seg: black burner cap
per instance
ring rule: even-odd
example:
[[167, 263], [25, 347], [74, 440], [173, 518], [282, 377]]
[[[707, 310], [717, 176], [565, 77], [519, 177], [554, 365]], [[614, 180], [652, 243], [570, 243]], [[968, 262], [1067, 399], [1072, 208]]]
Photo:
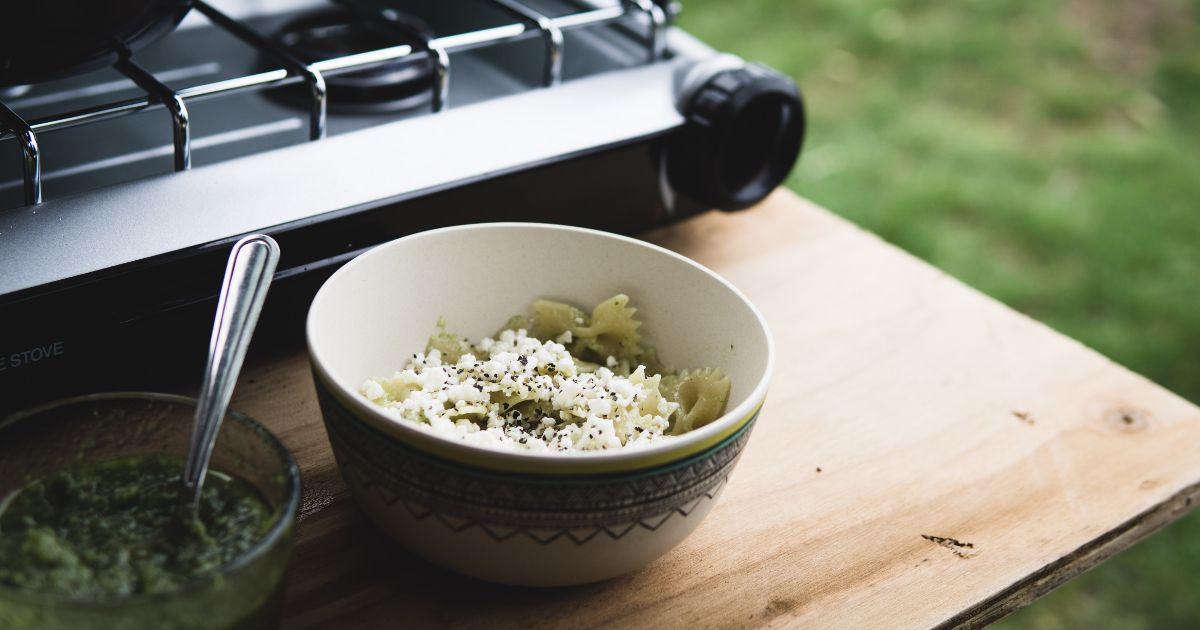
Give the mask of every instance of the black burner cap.
[[[332, 74], [325, 77], [329, 113], [376, 114], [402, 111], [428, 105], [433, 97], [434, 66], [427, 53], [416, 53], [359, 71]], [[399, 17], [414, 33], [413, 38], [403, 39], [389, 28], [387, 32], [347, 11], [332, 10], [309, 14], [287, 23], [275, 37], [301, 62], [311, 63], [363, 52], [409, 44], [417, 52], [425, 49], [423, 37], [430, 33], [427, 26], [415, 18]], [[268, 91], [280, 100], [298, 107], [308, 107], [309, 93], [301, 86], [290, 86], [284, 89]]]

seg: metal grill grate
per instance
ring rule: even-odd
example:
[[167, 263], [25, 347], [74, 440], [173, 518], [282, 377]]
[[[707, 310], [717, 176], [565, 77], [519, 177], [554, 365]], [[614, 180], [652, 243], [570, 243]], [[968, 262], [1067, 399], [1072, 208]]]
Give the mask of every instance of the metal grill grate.
[[427, 54], [434, 66], [431, 107], [433, 113], [445, 109], [450, 77], [450, 53], [499, 44], [539, 34], [546, 41], [543, 82], [547, 87], [561, 81], [564, 31], [610, 24], [631, 16], [645, 15], [647, 27], [644, 37], [648, 63], [663, 58], [668, 14], [653, 0], [623, 0], [616, 6], [584, 10], [551, 18], [516, 0], [484, 0], [519, 20], [514, 23], [440, 37], [422, 36], [396, 21], [387, 10], [362, 14], [380, 25], [423, 40], [419, 46], [400, 45], [308, 63], [301, 62], [279, 44], [201, 0], [196, 0], [193, 7], [215, 25], [279, 63], [281, 68], [177, 90], [172, 88], [137, 64], [130, 54], [124, 54], [113, 67], [134, 82], [146, 95], [26, 121], [0, 100], [0, 139], [7, 135], [15, 137], [22, 153], [24, 199], [27, 206], [42, 203], [41, 157], [36, 136], [41, 133], [80, 126], [165, 106], [171, 115], [173, 124], [174, 167], [176, 171], [190, 169], [191, 141], [187, 103], [298, 83], [307, 84], [311, 98], [309, 140], [323, 139], [326, 131], [326, 77], [375, 67], [410, 55]]

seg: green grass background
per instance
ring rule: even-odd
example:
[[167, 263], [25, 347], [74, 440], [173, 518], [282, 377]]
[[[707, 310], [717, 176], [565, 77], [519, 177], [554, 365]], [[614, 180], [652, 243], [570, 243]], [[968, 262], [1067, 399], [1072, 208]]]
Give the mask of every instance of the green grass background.
[[[1043, 321], [1199, 404], [1200, 398], [1200, 0], [790, 0], [686, 0], [680, 24], [715, 47], [766, 63], [796, 78], [806, 96], [810, 129], [802, 159], [787, 185], [1021, 311]], [[1194, 513], [999, 624], [1003, 628], [1200, 628], [1200, 514]]]

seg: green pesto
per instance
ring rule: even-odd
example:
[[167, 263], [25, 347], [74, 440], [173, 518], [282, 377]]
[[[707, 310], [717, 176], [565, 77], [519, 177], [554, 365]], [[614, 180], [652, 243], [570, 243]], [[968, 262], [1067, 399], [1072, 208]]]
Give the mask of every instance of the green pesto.
[[265, 502], [243, 481], [213, 471], [207, 476], [197, 512], [180, 506], [178, 496], [183, 461], [158, 455], [126, 458], [66, 469], [24, 486], [0, 513], [0, 585], [71, 599], [97, 600], [177, 591], [187, 583], [210, 576], [243, 554], [267, 532], [271, 514]]

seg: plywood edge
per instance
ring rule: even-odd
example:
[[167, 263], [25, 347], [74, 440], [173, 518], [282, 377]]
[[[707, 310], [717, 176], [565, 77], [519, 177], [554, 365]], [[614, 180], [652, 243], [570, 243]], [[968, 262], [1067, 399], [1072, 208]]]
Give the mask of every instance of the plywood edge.
[[1162, 502], [1129, 519], [1117, 527], [1079, 547], [1072, 552], [936, 626], [937, 629], [967, 629], [982, 628], [1030, 604], [1071, 580], [1182, 517], [1200, 504], [1200, 481], [1185, 487]]

